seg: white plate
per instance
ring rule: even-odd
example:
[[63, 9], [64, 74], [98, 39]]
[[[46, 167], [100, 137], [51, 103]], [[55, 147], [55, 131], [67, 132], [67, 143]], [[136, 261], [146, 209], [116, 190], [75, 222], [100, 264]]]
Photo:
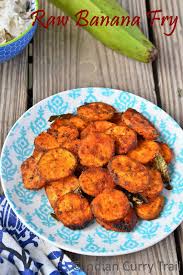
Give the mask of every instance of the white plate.
[[[157, 106], [142, 98], [126, 92], [103, 88], [84, 88], [63, 92], [52, 96], [38, 103], [25, 113], [16, 123], [11, 130], [6, 140], [2, 151], [1, 162], [1, 171], [2, 183], [5, 194], [12, 207], [22, 222], [36, 234], [42, 238], [51, 242], [55, 245], [69, 251], [81, 254], [105, 256], [114, 255], [126, 254], [138, 251], [153, 245], [160, 241], [168, 235], [180, 224], [183, 219], [183, 131], [175, 121], [167, 114]], [[172, 180], [173, 190], [169, 191], [165, 190], [166, 203], [163, 211], [158, 219], [151, 221], [140, 221], [132, 233], [122, 233], [107, 231], [96, 223], [83, 230], [73, 231], [65, 227], [50, 216], [53, 211], [50, 206], [43, 189], [37, 192], [24, 190], [20, 170], [21, 163], [30, 156], [33, 150], [33, 142], [35, 137], [41, 132], [49, 127], [48, 118], [52, 115], [75, 112], [77, 107], [87, 102], [93, 102], [100, 101], [108, 103], [114, 106], [120, 111], [124, 111], [130, 107], [137, 109], [153, 122], [161, 134], [162, 140], [167, 143], [173, 150], [175, 154], [174, 160], [170, 166]]]

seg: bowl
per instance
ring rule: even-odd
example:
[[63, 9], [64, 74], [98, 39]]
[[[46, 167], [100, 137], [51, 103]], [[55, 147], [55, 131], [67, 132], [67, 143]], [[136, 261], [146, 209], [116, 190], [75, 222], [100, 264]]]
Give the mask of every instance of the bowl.
[[[31, 40], [36, 30], [37, 26], [37, 22], [33, 25], [35, 26], [32, 26], [32, 22], [30, 25], [27, 30], [26, 30], [17, 37], [8, 42], [4, 44], [0, 45], [0, 63], [3, 63], [11, 59], [20, 54], [29, 43]], [[38, 10], [38, 0], [31, 0], [31, 10], [32, 12], [36, 10]]]

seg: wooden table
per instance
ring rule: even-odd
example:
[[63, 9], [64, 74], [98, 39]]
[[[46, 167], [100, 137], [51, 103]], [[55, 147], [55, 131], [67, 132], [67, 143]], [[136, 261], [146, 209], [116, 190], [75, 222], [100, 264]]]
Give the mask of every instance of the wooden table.
[[[159, 58], [154, 64], [142, 64], [129, 59], [118, 54], [106, 48], [98, 42], [93, 39], [87, 32], [75, 27], [72, 22], [66, 27], [61, 29], [57, 28], [51, 28], [47, 30], [39, 28], [34, 39], [24, 53], [13, 60], [0, 66], [0, 129], [1, 135], [0, 139], [1, 147], [8, 132], [13, 124], [21, 114], [34, 104], [47, 97], [57, 92], [73, 88], [90, 86], [109, 87], [126, 90], [145, 98], [157, 104], [167, 112], [181, 125], [183, 125], [183, 30], [180, 22], [175, 33], [170, 37], [163, 35], [163, 29], [158, 26], [149, 28], [146, 16], [146, 10], [162, 9], [165, 15], [179, 15], [181, 20], [183, 16], [183, 4], [182, 0], [155, 0], [151, 1], [139, 0], [119, 0], [130, 12], [132, 16], [137, 15], [141, 16], [143, 24], [142, 25], [143, 30], [156, 45], [159, 50]], [[180, 274], [183, 274], [182, 260], [183, 258], [183, 223], [177, 230], [164, 240], [150, 248], [134, 254], [115, 257], [94, 257], [82, 256], [69, 253], [69, 256], [83, 268], [87, 274], [149, 274], [147, 266], [139, 266], [133, 271], [135, 264], [153, 264], [151, 274], [179, 274], [177, 263], [179, 263], [180, 269]], [[52, 15], [61, 15], [61, 12], [53, 6], [42, 0], [41, 7], [45, 8], [47, 16]], [[132, 263], [132, 269], [129, 265], [129, 270], [125, 270], [123, 263]], [[160, 268], [160, 262], [165, 263], [164, 268]]]

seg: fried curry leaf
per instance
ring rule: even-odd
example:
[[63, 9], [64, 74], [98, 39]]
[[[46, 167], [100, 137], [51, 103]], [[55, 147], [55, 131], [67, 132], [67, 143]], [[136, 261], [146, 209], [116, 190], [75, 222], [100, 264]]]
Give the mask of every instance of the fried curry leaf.
[[68, 114], [54, 115], [50, 117], [48, 121], [51, 122], [55, 121], [57, 118], [64, 119], [68, 119], [72, 117], [73, 115], [69, 113]]
[[148, 203], [148, 200], [140, 194], [135, 194], [131, 193], [124, 189], [123, 190], [123, 191], [126, 195], [131, 203], [137, 206], [138, 205], [142, 205], [144, 203]]
[[155, 157], [153, 165], [155, 169], [156, 169], [161, 173], [163, 180], [165, 184], [165, 188], [169, 190], [172, 190], [172, 186], [170, 184], [171, 179], [170, 176], [167, 163], [166, 162], [161, 154], [159, 154]]
[[51, 217], [58, 221], [58, 219], [55, 213], [51, 213], [50, 215], [53, 216]]

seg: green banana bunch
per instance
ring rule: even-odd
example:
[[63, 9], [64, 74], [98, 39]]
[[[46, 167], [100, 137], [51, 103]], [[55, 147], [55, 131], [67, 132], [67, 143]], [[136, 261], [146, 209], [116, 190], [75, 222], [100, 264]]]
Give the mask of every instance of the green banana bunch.
[[[142, 62], [147, 63], [153, 61], [157, 55], [157, 51], [153, 44], [149, 41], [141, 31], [138, 26], [131, 26], [130, 23], [127, 27], [126, 24], [117, 26], [116, 25], [112, 26], [109, 24], [107, 27], [105, 24], [96, 26], [92, 26], [88, 25], [84, 27], [84, 28], [105, 45], [110, 48], [117, 51], [122, 54]], [[90, 22], [94, 16], [98, 16], [99, 18], [109, 16], [111, 20], [116, 16], [122, 17], [123, 16], [128, 16], [128, 14], [123, 7], [118, 4], [116, 0], [49, 0], [54, 4], [61, 9], [74, 20], [77, 21], [78, 17], [75, 15], [82, 10], [88, 10], [87, 20]]]

